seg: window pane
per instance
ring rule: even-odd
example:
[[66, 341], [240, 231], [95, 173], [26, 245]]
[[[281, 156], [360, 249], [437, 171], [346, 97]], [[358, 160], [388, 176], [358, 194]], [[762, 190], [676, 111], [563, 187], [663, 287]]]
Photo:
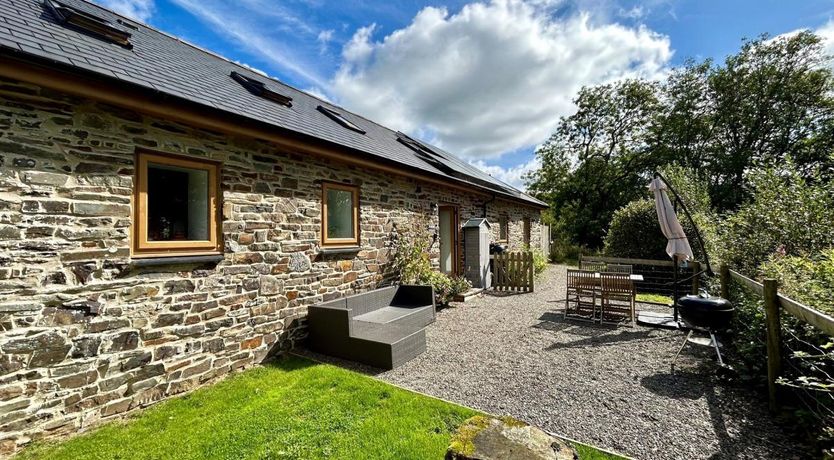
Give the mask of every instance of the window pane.
[[355, 238], [353, 218], [353, 193], [350, 191], [334, 189], [327, 189], [327, 214], [326, 218], [328, 238]]
[[195, 240], [200, 241], [209, 240], [209, 174], [207, 170], [185, 168], [160, 164], [148, 163], [148, 185], [147, 189], [148, 199], [148, 241], [182, 241]]
[[506, 240], [508, 237], [508, 222], [506, 218], [501, 218], [499, 221], [499, 239], [502, 240]]

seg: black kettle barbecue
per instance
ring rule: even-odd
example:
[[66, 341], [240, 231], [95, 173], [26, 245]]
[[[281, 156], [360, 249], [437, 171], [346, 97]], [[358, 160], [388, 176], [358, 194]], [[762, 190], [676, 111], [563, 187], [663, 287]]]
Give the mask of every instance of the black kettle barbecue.
[[683, 343], [673, 359], [672, 364], [673, 370], [676, 359], [689, 341], [694, 330], [699, 330], [708, 333], [710, 337], [710, 343], [715, 349], [719, 363], [723, 368], [725, 364], [720, 353], [719, 344], [714, 333], [728, 329], [731, 325], [734, 308], [728, 300], [720, 297], [689, 295], [678, 299], [678, 305], [680, 316], [690, 329]]

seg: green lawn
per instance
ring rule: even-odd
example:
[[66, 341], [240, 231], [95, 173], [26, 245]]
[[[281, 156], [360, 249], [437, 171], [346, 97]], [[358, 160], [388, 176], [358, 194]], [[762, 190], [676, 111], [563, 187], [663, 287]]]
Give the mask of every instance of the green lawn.
[[[351, 371], [291, 356], [269, 365], [253, 369], [186, 396], [162, 403], [122, 422], [109, 423], [90, 433], [56, 444], [37, 444], [24, 450], [18, 458], [23, 459], [268, 459], [294, 459], [317, 458], [347, 459], [366, 458], [414, 459], [443, 458], [453, 432], [462, 421], [478, 413], [473, 410], [407, 391]], [[585, 459], [613, 459], [584, 446], [579, 446]]]
[[668, 305], [672, 305], [672, 298], [668, 296], [656, 294], [649, 294], [641, 293], [636, 296], [637, 302], [647, 302], [663, 304]]

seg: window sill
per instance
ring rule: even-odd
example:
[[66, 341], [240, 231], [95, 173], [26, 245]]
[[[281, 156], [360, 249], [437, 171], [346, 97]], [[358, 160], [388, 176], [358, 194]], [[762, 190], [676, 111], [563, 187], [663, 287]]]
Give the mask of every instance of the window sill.
[[322, 247], [320, 250], [320, 254], [325, 255], [330, 255], [345, 254], [356, 253], [361, 250], [361, 246], [345, 246], [341, 247]]
[[224, 256], [220, 254], [214, 255], [202, 255], [180, 256], [163, 256], [140, 258], [136, 258], [132, 259], [130, 265], [133, 267], [145, 267], [170, 265], [201, 264], [205, 264], [218, 263], [224, 260]]

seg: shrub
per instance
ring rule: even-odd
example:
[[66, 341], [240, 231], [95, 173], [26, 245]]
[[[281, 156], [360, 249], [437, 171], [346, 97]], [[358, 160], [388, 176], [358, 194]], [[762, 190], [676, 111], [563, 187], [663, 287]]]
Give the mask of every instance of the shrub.
[[[717, 250], [721, 261], [749, 276], [775, 278], [780, 282], [780, 292], [800, 302], [830, 313], [834, 312], [834, 237], [829, 225], [834, 219], [834, 184], [815, 172], [806, 180], [792, 163], [788, 162], [776, 168], [755, 170], [750, 173], [751, 199], [734, 214], [726, 218], [720, 229]], [[834, 347], [834, 342], [818, 330], [788, 315], [782, 315], [783, 349], [790, 351], [783, 357], [788, 364], [779, 380], [786, 387], [800, 390], [787, 393], [797, 400], [796, 414], [803, 431], [815, 437], [821, 447], [830, 449], [834, 442], [834, 421], [831, 416], [834, 404], [829, 393], [834, 386], [834, 357], [827, 351]], [[734, 286], [732, 299], [736, 308], [735, 345], [747, 373], [763, 381], [766, 372], [763, 366], [766, 354], [764, 343], [765, 328], [761, 297]]]
[[418, 229], [409, 233], [397, 229], [391, 243], [393, 252], [393, 266], [399, 277], [401, 283], [408, 284], [419, 284], [426, 279], [428, 273], [433, 272], [429, 255], [432, 242], [432, 238], [427, 229], [429, 225], [421, 225], [419, 223], [412, 228]]
[[763, 276], [779, 280], [779, 290], [787, 296], [800, 302], [830, 314], [834, 314], [834, 247], [824, 251], [815, 257], [786, 256], [778, 252], [762, 265], [761, 272]]
[[[834, 356], [829, 352], [834, 346], [832, 337], [788, 314], [783, 314], [781, 318], [783, 358], [788, 365], [784, 366], [778, 382], [788, 390], [783, 392], [782, 403], [793, 403], [795, 407], [793, 412], [801, 432], [807, 433], [819, 448], [830, 450], [834, 444], [834, 399], [830, 396], [834, 384]], [[762, 265], [760, 271], [763, 276], [779, 279], [779, 291], [788, 297], [831, 314], [834, 310], [834, 249], [828, 249], [817, 257], [786, 256], [778, 252]], [[734, 346], [743, 365], [739, 366], [743, 372], [763, 385], [766, 374], [766, 326], [761, 295], [748, 292], [734, 284], [731, 297], [736, 308], [734, 323]]]
[[544, 254], [540, 249], [532, 249], [533, 258], [533, 262], [535, 274], [541, 274], [547, 268], [548, 262], [547, 258]]
[[834, 181], [826, 181], [818, 174], [812, 174], [811, 181], [806, 181], [793, 165], [789, 162], [777, 168], [752, 171], [750, 180], [752, 184], [751, 201], [745, 204], [734, 214], [725, 219], [719, 233], [719, 256], [721, 260], [739, 271], [755, 276], [763, 263], [779, 253], [789, 256], [803, 256], [819, 254], [826, 249], [834, 247], [834, 234], [831, 230], [831, 224], [834, 220]]
[[[634, 201], [616, 211], [613, 218], [604, 242], [604, 252], [606, 256], [617, 257], [669, 260], [665, 250], [667, 241], [660, 228], [653, 197]], [[710, 255], [714, 253], [718, 219], [711, 210], [707, 182], [697, 173], [689, 169], [673, 165], [663, 168], [662, 173], [685, 203]], [[678, 208], [677, 216], [688, 238], [695, 260], [704, 261], [704, 255], [699, 244], [693, 223], [689, 220], [683, 210]], [[676, 199], [672, 193], [668, 192], [670, 200], [674, 203]]]
[[467, 280], [461, 277], [450, 277], [440, 272], [432, 270], [426, 274], [425, 278], [421, 284], [430, 284], [434, 289], [436, 300], [439, 305], [446, 305], [453, 300], [455, 296], [463, 294], [471, 288], [471, 283]]
[[583, 253], [586, 252], [582, 246], [572, 243], [565, 235], [557, 234], [551, 242], [549, 258], [552, 263], [560, 263], [575, 264]]
[[411, 232], [403, 232], [398, 230], [392, 242], [394, 267], [399, 276], [400, 282], [408, 284], [431, 285], [434, 289], [436, 301], [439, 305], [446, 305], [457, 295], [465, 293], [471, 288], [471, 284], [465, 279], [458, 277], [450, 277], [433, 269], [429, 255], [433, 240], [427, 229], [429, 225], [415, 225], [414, 228], [419, 229]]
[[630, 203], [615, 212], [604, 241], [604, 252], [607, 256], [614, 257], [652, 259], [668, 259], [665, 249], [667, 242], [660, 229], [654, 201], [649, 199], [640, 199]]

